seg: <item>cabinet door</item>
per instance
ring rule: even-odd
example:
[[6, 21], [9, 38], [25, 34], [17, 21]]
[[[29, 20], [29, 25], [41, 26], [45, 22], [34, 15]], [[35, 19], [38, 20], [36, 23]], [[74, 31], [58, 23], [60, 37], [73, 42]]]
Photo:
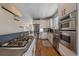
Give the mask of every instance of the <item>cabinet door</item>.
[[48, 38], [49, 42], [53, 45], [53, 33], [48, 33]]
[[34, 39], [27, 51], [22, 55], [25, 56], [32, 56], [33, 55], [34, 56], [35, 55], [36, 45], [36, 39]]
[[59, 3], [61, 4], [58, 4], [58, 15], [60, 18], [63, 17], [64, 13], [63, 15], [63, 10], [64, 8], [63, 3]]
[[65, 3], [63, 4], [64, 8], [64, 14], [67, 14], [71, 12], [76, 10], [76, 3]]
[[58, 5], [58, 14], [60, 18], [67, 14], [71, 13], [72, 11], [76, 10], [76, 3], [62, 3]]

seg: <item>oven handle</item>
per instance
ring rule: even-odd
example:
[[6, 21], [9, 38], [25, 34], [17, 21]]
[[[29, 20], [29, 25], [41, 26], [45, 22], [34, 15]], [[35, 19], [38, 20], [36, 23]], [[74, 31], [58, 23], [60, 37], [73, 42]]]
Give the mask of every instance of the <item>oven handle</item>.
[[62, 21], [66, 19], [71, 19], [76, 17], [76, 13], [78, 12], [75, 11], [73, 12], [72, 12], [66, 15], [60, 19]]
[[70, 17], [70, 15], [68, 15], [66, 16], [59, 20], [61, 20], [62, 21], [66, 19], [69, 19]]

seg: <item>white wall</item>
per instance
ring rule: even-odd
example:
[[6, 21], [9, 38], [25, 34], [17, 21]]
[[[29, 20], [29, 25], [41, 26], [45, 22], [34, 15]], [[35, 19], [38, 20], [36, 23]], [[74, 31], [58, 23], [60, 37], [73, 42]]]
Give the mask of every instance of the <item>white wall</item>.
[[40, 20], [33, 20], [33, 24], [40, 24]]
[[48, 19], [44, 20], [40, 20], [40, 28], [49, 28], [50, 27], [49, 20], [50, 19], [46, 20]]
[[77, 55], [79, 55], [79, 3], [77, 4], [78, 12], [78, 17], [77, 26], [78, 24], [77, 29]]
[[[33, 20], [31, 19], [28, 19], [24, 20], [24, 31], [31, 31], [29, 30], [33, 31], [33, 25], [32, 24]], [[30, 20], [30, 21], [29, 22], [29, 20]]]

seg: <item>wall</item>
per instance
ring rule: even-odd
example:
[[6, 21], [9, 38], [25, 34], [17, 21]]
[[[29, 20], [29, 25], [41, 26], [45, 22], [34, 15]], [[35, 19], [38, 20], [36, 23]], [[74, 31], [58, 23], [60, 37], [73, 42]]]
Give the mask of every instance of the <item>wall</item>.
[[[31, 19], [28, 19], [24, 20], [24, 31], [29, 31], [29, 30], [33, 31], [33, 25], [32, 24], [33, 20]], [[29, 20], [30, 20], [30, 21], [29, 22]]]
[[49, 19], [44, 19], [43, 21], [41, 18], [40, 23], [40, 28], [49, 28], [50, 27], [49, 23]]
[[78, 24], [77, 29], [77, 54], [79, 57], [79, 3], [77, 4], [78, 12], [78, 17], [77, 26]]
[[33, 20], [33, 24], [40, 24], [40, 20]]

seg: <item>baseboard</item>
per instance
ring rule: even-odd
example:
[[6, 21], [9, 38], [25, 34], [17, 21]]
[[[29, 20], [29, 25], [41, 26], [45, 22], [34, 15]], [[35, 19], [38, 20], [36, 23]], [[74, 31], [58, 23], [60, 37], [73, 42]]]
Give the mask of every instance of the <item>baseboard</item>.
[[60, 56], [62, 56], [58, 50], [53, 46], [53, 47], [57, 52]]

